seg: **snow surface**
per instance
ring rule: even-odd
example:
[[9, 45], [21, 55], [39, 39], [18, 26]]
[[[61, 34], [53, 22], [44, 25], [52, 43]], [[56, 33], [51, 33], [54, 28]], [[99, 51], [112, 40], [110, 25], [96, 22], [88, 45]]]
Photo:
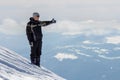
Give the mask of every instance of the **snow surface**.
[[14, 52], [10, 50], [9, 50], [6, 48], [0, 46], [0, 80], [66, 80], [58, 76], [52, 72], [44, 68], [45, 67], [40, 68], [34, 65], [30, 64], [30, 61]]

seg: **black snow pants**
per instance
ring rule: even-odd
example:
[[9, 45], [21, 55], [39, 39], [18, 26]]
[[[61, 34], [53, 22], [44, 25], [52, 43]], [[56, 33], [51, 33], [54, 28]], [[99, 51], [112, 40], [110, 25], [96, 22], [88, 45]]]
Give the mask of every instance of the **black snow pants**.
[[30, 55], [31, 59], [31, 63], [36, 65], [39, 66], [40, 66], [40, 57], [42, 53], [42, 41], [37, 41], [33, 42], [33, 45], [31, 47], [31, 54]]

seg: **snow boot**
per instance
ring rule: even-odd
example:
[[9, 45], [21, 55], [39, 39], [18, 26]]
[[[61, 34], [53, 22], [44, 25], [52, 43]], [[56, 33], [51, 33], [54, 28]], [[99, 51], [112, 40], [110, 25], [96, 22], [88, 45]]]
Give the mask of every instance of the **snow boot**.
[[36, 58], [36, 65], [40, 67], [40, 58], [38, 58], [40, 57]]
[[31, 64], [35, 64], [36, 66], [36, 58], [34, 57], [35, 58], [31, 57]]

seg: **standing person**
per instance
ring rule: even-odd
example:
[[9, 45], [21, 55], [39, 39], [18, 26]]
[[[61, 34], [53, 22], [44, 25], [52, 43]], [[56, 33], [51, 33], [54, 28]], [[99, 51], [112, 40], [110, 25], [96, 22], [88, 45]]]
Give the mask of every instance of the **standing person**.
[[51, 25], [49, 24], [56, 23], [56, 20], [52, 19], [51, 21], [41, 21], [39, 20], [40, 16], [38, 12], [34, 12], [33, 15], [33, 17], [31, 17], [29, 22], [27, 24], [26, 28], [26, 32], [29, 43], [31, 47], [31, 54], [30, 55], [31, 63], [34, 64], [38, 66], [40, 66], [40, 57], [42, 53], [42, 35], [43, 37], [42, 33], [42, 29], [40, 29], [44, 26]]

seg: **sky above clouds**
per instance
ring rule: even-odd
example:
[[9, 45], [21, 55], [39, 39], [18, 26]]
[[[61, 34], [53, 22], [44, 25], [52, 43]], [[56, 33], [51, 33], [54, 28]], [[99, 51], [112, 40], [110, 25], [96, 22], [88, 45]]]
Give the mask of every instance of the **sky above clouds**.
[[54, 17], [60, 19], [65, 19], [76, 20], [80, 20], [97, 19], [105, 20], [112, 19], [120, 19], [119, 17], [120, 11], [119, 9], [120, 5], [119, 6], [120, 2], [119, 0], [58, 0], [60, 1], [52, 0], [10, 0], [12, 1], [5, 0], [1, 0], [0, 7], [2, 13], [5, 18], [7, 14], [8, 15], [11, 17], [18, 17], [19, 20], [19, 15], [21, 19], [22, 18], [30, 16], [32, 12], [36, 11], [40, 12], [43, 19], [44, 19], [44, 16], [46, 16], [45, 19], [47, 18]]

